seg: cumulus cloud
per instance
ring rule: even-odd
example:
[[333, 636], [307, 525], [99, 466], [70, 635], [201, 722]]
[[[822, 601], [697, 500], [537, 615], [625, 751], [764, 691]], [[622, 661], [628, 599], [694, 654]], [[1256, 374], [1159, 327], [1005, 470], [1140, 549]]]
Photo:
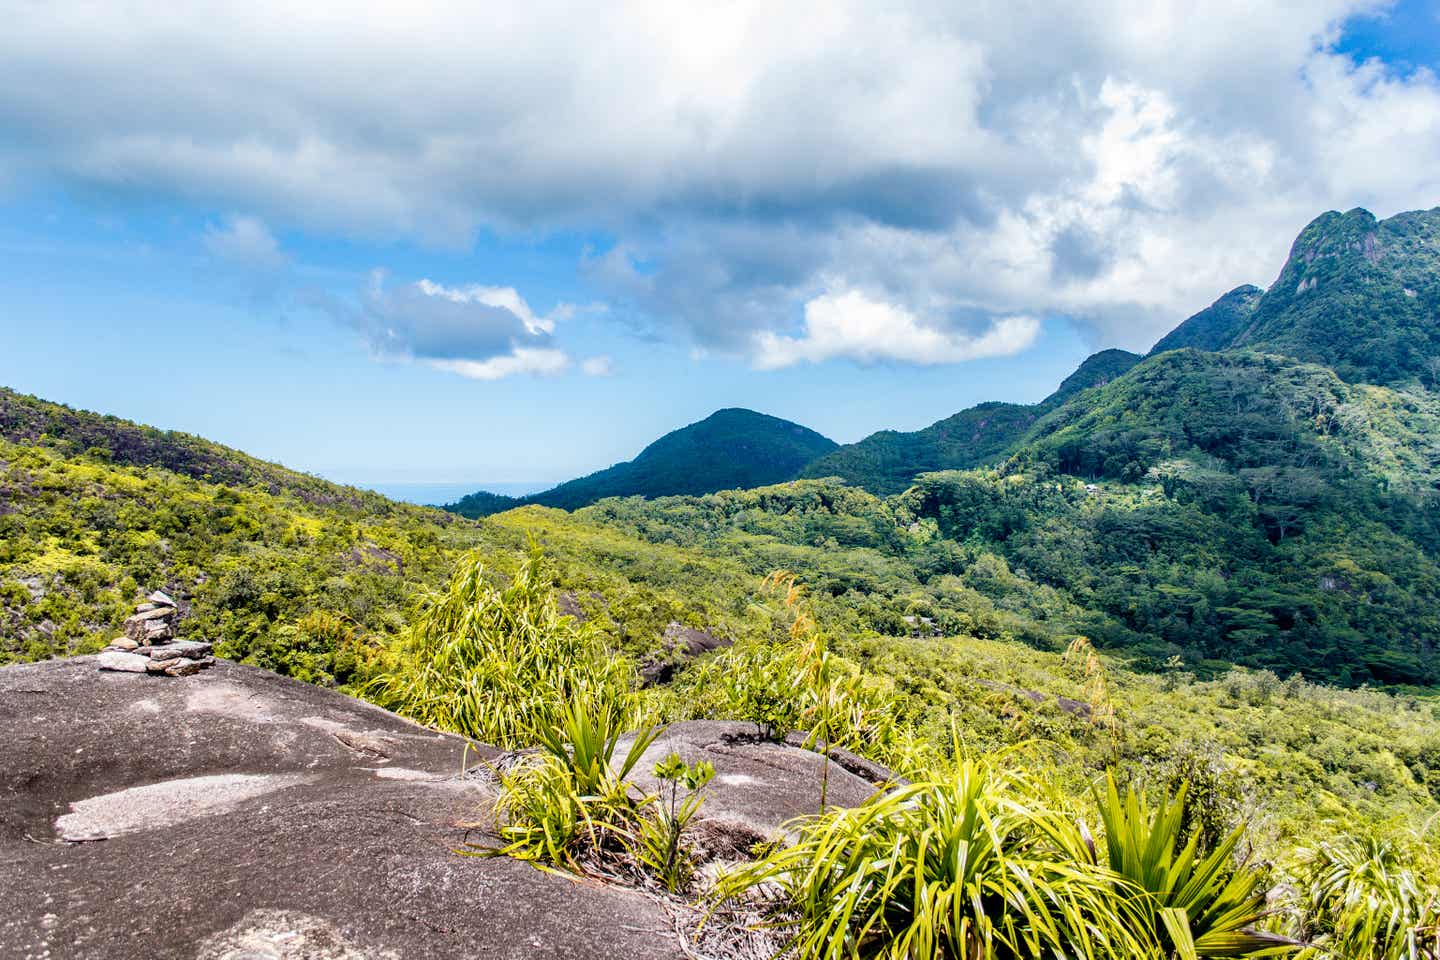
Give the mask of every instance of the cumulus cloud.
[[385, 358], [416, 360], [437, 369], [480, 380], [495, 380], [521, 373], [557, 374], [570, 367], [570, 357], [552, 341], [556, 320], [568, 315], [572, 309], [564, 304], [546, 316], [538, 316], [514, 288], [482, 286], [448, 287], [426, 279], [399, 285], [388, 284], [384, 272], [376, 271], [356, 307], [338, 310], [343, 320], [359, 331], [377, 354]]
[[798, 337], [782, 336], [765, 330], [758, 334], [754, 362], [759, 369], [775, 369], [803, 362], [815, 363], [840, 357], [869, 362], [888, 360], [925, 365], [955, 363], [981, 358], [1016, 354], [1032, 345], [1041, 327], [1035, 318], [1018, 316], [995, 319], [983, 332], [972, 337], [925, 322], [903, 308], [870, 297], [858, 290], [820, 295], [804, 305], [804, 333]]
[[[134, 1], [104, 5], [28, 4], [11, 11], [0, 39], [0, 183], [72, 183], [88, 196], [165, 194], [215, 210], [246, 210], [282, 228], [464, 244], [475, 231], [596, 232], [616, 241], [585, 258], [582, 274], [636, 330], [724, 353], [814, 338], [794, 321], [829, 290], [861, 290], [953, 344], [977, 342], [995, 317], [1071, 315], [1103, 343], [1143, 348], [1185, 315], [1242, 281], [1267, 282], [1299, 228], [1324, 209], [1366, 205], [1383, 215], [1440, 201], [1440, 84], [1432, 73], [1357, 62], [1335, 49], [1347, 18], [1384, 11], [1384, 0], [1213, 0], [1198, 17], [1190, 0], [1080, 0], [1064, 5], [985, 0], [737, 2], [698, 8], [648, 0], [589, 5], [543, 0], [485, 10], [458, 3], [393, 4], [355, 18], [346, 4], [313, 2], [300, 17], [278, 0], [213, 3], [202, 18], [167, 3]], [[466, 311], [500, 310], [525, 329], [514, 343], [547, 350], [513, 307], [416, 294]]]

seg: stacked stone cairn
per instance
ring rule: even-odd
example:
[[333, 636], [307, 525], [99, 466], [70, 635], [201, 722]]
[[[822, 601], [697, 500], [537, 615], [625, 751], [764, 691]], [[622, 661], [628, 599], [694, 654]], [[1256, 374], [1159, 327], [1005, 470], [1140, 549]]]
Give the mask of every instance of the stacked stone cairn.
[[165, 593], [157, 590], [136, 607], [135, 613], [125, 620], [125, 636], [114, 639], [98, 657], [99, 670], [139, 673], [175, 677], [196, 673], [214, 663], [211, 643], [199, 641], [175, 639], [175, 627], [179, 612], [175, 601]]

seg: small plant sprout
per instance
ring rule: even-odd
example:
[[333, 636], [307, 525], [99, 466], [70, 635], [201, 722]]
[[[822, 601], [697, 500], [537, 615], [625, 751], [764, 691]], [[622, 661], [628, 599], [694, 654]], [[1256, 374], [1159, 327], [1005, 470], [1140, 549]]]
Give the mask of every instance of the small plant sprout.
[[676, 753], [672, 752], [654, 766], [655, 777], [661, 782], [661, 791], [652, 816], [642, 822], [640, 854], [643, 860], [659, 877], [668, 892], [676, 893], [687, 884], [693, 870], [693, 863], [683, 844], [683, 833], [698, 812], [702, 801], [702, 790], [716, 774], [712, 763], [705, 761], [689, 765]]

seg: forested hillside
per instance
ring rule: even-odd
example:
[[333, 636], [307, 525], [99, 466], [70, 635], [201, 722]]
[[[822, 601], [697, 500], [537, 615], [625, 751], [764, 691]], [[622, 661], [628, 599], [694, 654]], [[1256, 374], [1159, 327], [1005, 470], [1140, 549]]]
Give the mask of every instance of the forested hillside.
[[790, 479], [807, 463], [837, 447], [833, 441], [798, 424], [748, 410], [725, 408], [698, 422], [668, 433], [645, 448], [636, 458], [530, 496], [512, 499], [481, 491], [448, 507], [455, 513], [475, 518], [527, 503], [573, 510], [607, 497], [700, 494], [726, 489], [754, 487]]
[[1092, 355], [1043, 402], [1033, 405], [987, 402], [965, 410], [916, 432], [882, 431], [842, 447], [806, 465], [799, 475], [806, 478], [838, 477], [845, 482], [885, 496], [905, 491], [921, 473], [953, 469], [967, 469], [999, 459], [1044, 414], [1082, 391], [1106, 383], [1122, 375], [1142, 358], [1124, 350], [1108, 350]]

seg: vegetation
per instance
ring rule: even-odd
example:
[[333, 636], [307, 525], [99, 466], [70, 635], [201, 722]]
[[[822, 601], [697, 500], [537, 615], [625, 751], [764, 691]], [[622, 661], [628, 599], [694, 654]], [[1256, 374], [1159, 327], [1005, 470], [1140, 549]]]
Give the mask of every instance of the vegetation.
[[1224, 350], [1234, 346], [1244, 334], [1264, 293], [1260, 288], [1247, 284], [1236, 288], [1223, 296], [1209, 307], [1190, 317], [1154, 345], [1149, 356], [1173, 350], [1188, 348], [1211, 352]]
[[1419, 382], [1428, 386], [1436, 385], [1431, 360], [1440, 354], [1440, 337], [1433, 321], [1440, 307], [1440, 256], [1435, 245], [1440, 233], [1440, 209], [1403, 213], [1381, 222], [1364, 209], [1322, 214], [1301, 232], [1279, 277], [1256, 306], [1252, 322], [1232, 346], [1268, 351], [1327, 365], [1346, 381], [1394, 385]]
[[[504, 775], [496, 806], [501, 848], [477, 847], [480, 853], [499, 855], [581, 871], [609, 873], [615, 870], [626, 872], [636, 861], [635, 849], [646, 810], [657, 798], [636, 796], [627, 779], [658, 732], [652, 727], [635, 734], [618, 763], [615, 756], [630, 726], [625, 721], [628, 712], [623, 705], [593, 701], [582, 703], [556, 703], [552, 721], [538, 733], [543, 752], [522, 759]], [[679, 877], [679, 866], [666, 864], [667, 880]]]
[[835, 448], [836, 443], [796, 423], [747, 410], [725, 408], [700, 421], [667, 434], [645, 448], [635, 459], [562, 484], [547, 491], [514, 500], [483, 491], [464, 498], [447, 509], [474, 518], [527, 503], [574, 510], [608, 497], [701, 494], [723, 489], [752, 487], [793, 479], [804, 465]]
[[539, 550], [532, 549], [503, 589], [489, 583], [482, 557], [474, 555], [462, 559], [445, 590], [423, 596], [412, 627], [369, 669], [378, 674], [362, 688], [377, 703], [420, 722], [506, 747], [524, 746], [556, 736], [555, 731], [603, 712], [612, 727], [632, 724], [637, 716], [625, 706], [636, 676], [632, 663], [609, 650], [598, 628], [561, 615]]
[[[182, 634], [216, 640], [221, 655], [352, 692], [430, 724], [516, 750], [499, 767], [495, 853], [685, 896], [703, 892], [689, 838], [714, 770], [673, 755], [654, 764], [655, 791], [634, 784], [662, 723], [693, 718], [737, 719], [822, 753], [850, 749], [907, 777], [856, 809], [831, 809], [823, 781], [811, 815], [721, 880], [717, 893], [764, 912], [802, 957], [1212, 957], [1290, 955], [1338, 960], [1440, 960], [1440, 659], [1440, 345], [1430, 341], [1439, 296], [1430, 212], [1380, 222], [1361, 211], [1324, 216], [1304, 232], [1272, 289], [1239, 288], [1183, 325], [1144, 360], [1118, 350], [1095, 355], [1043, 405], [982, 405], [914, 434], [884, 433], [843, 449], [786, 422], [730, 410], [657, 441], [637, 459], [477, 522], [323, 482], [212, 444], [0, 391], [0, 663], [98, 650], [145, 591], [163, 587], [182, 601]], [[698, 656], [665, 640], [676, 624], [704, 630], [724, 648]], [[515, 503], [476, 495], [460, 512], [478, 516]]]
[[1373, 960], [1401, 960], [1440, 957], [1440, 861], [1433, 846], [1406, 845], [1395, 838], [1347, 837], [1323, 844], [1308, 855], [1301, 869], [1303, 933], [1317, 943], [1314, 955]]
[[917, 476], [927, 472], [968, 469], [1002, 459], [1040, 417], [1085, 390], [1110, 382], [1132, 368], [1142, 358], [1122, 350], [1106, 350], [1089, 357], [1050, 397], [1038, 405], [986, 402], [965, 410], [916, 432], [880, 431], [856, 443], [846, 445], [808, 464], [799, 475], [808, 478], [838, 477], [846, 483], [880, 495], [898, 494], [910, 487]]

